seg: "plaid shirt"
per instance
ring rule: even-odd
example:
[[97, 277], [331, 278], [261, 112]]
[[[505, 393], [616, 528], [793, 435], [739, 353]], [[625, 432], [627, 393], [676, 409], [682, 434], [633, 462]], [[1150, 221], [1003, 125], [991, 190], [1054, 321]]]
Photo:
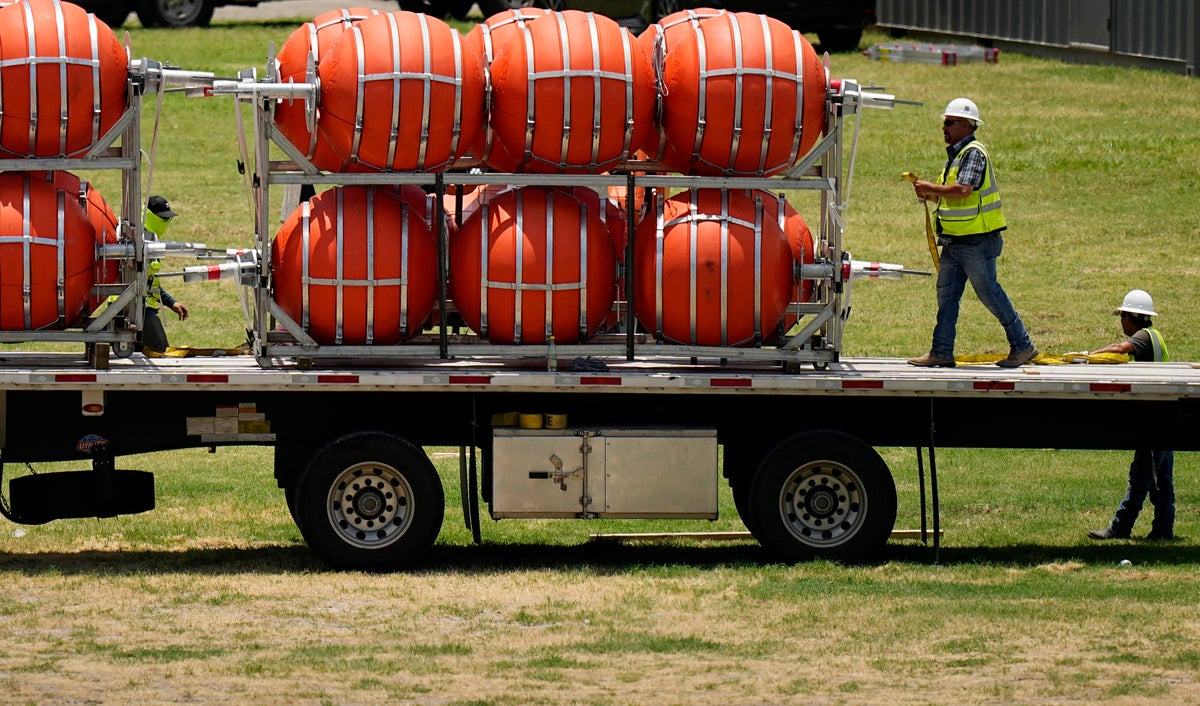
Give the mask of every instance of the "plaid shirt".
[[[961, 158], [955, 183], [969, 185], [974, 189], [979, 189], [982, 185], [987, 164], [986, 159], [981, 150], [968, 150]], [[971, 142], [976, 139], [973, 133], [947, 148], [948, 159], [945, 169], [949, 168], [955, 157]]]

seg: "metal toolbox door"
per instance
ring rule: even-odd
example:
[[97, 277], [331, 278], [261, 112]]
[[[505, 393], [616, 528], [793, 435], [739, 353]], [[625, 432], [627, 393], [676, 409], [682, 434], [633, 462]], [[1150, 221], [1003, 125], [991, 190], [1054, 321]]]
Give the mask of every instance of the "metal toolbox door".
[[[594, 511], [603, 517], [648, 518], [693, 518], [716, 519], [718, 510], [717, 491], [717, 441], [715, 431], [709, 430], [605, 430], [603, 439], [605, 470], [603, 506], [598, 501], [593, 504]], [[597, 485], [598, 470], [593, 470], [592, 485]], [[594, 445], [601, 446], [599, 439]]]
[[[493, 441], [493, 487], [491, 513], [494, 518], [537, 517], [576, 517], [585, 511], [584, 497], [587, 492], [583, 449], [587, 439], [571, 434], [536, 432], [507, 433], [497, 429]], [[592, 457], [588, 463], [597, 463]]]

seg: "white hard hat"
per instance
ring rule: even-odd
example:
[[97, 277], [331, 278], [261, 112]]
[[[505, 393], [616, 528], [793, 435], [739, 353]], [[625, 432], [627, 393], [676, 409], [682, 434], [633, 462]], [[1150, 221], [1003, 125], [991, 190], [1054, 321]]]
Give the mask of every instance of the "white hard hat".
[[1125, 312], [1149, 316], [1156, 316], [1151, 296], [1144, 290], [1136, 289], [1128, 292], [1125, 296], [1120, 306], [1115, 309], [1113, 313]]
[[965, 118], [977, 125], [982, 125], [983, 121], [980, 119], [978, 107], [972, 100], [960, 97], [954, 99], [949, 102], [942, 116], [943, 118], [952, 117]]

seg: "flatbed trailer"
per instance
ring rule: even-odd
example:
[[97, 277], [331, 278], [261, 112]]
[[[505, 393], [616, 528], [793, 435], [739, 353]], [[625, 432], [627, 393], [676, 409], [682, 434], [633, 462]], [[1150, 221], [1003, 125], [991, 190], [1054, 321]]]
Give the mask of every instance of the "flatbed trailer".
[[74, 354], [5, 352], [0, 372], [0, 447], [10, 470], [14, 464], [91, 459], [92, 471], [10, 476], [7, 513], [13, 521], [35, 523], [62, 517], [105, 516], [151, 509], [154, 501], [150, 474], [115, 470], [119, 456], [183, 448], [252, 445], [274, 446], [275, 477], [305, 538], [316, 554], [334, 566], [378, 570], [404, 568], [434, 542], [442, 524], [444, 492], [424, 447], [457, 446], [466, 450], [462, 475], [465, 517], [479, 540], [479, 496], [493, 518], [716, 518], [719, 475], [730, 484], [740, 517], [758, 540], [783, 560], [826, 557], [854, 561], [868, 558], [886, 542], [895, 524], [897, 497], [891, 473], [873, 446], [935, 450], [939, 447], [1121, 449], [1128, 440], [1096, 432], [1096, 419], [1138, 418], [1147, 445], [1185, 450], [1200, 449], [1200, 366], [1189, 363], [1097, 365], [1035, 365], [1014, 369], [969, 364], [953, 369], [919, 369], [892, 358], [850, 358], [790, 374], [775, 366], [696, 361], [604, 361], [607, 370], [573, 371], [565, 358], [551, 371], [543, 357], [492, 362], [444, 360], [366, 367], [337, 362], [263, 367], [252, 356], [115, 359], [102, 371]]
[[[830, 75], [826, 57], [817, 75], [825, 106], [815, 145], [776, 177], [673, 175], [649, 159], [621, 163], [609, 174], [507, 174], [467, 161], [444, 173], [322, 171], [282, 135], [274, 120], [281, 101], [302, 102], [311, 133], [319, 92], [310, 60], [303, 81], [284, 79], [272, 57], [262, 82], [253, 67], [228, 80], [143, 59], [128, 63], [127, 106], [116, 126], [85, 157], [0, 160], [5, 171], [119, 169], [122, 181], [119, 239], [96, 250], [117, 260], [121, 276], [91, 293], [114, 301], [75, 331], [23, 327], [0, 333], [0, 342], [83, 342], [85, 354], [0, 351], [0, 463], [0, 512], [18, 524], [137, 513], [155, 507], [153, 474], [118, 467], [122, 456], [235, 444], [273, 447], [275, 479], [304, 538], [317, 556], [337, 567], [385, 571], [407, 567], [436, 541], [443, 521], [446, 493], [425, 448], [459, 446], [464, 516], [478, 542], [482, 506], [493, 519], [716, 519], [722, 475], [746, 528], [779, 559], [865, 560], [889, 540], [898, 510], [894, 479], [875, 446], [928, 449], [932, 482], [936, 447], [1121, 449], [1127, 439], [1095, 432], [1096, 419], [1137, 418], [1145, 445], [1194, 451], [1200, 406], [1200, 370], [1191, 364], [1039, 365], [1010, 370], [987, 365], [928, 370], [890, 359], [843, 357], [841, 341], [854, 278], [899, 275], [903, 268], [855, 261], [842, 245], [861, 108], [892, 108], [895, 97]], [[242, 162], [253, 167], [254, 236], [248, 246], [227, 251], [224, 272], [239, 279], [251, 355], [153, 358], [138, 354], [150, 261], [184, 251], [209, 257], [207, 247], [144, 240], [140, 160], [142, 98], [172, 86], [194, 95], [229, 97], [253, 111], [251, 142], [239, 131]], [[480, 287], [527, 292], [602, 288], [612, 295], [603, 308], [622, 325], [602, 328], [571, 306], [575, 341], [546, 336], [489, 338], [487, 320], [465, 328], [450, 315], [464, 312], [450, 294], [448, 195], [477, 186], [594, 190], [567, 211], [613, 199], [611, 188], [624, 186], [625, 234], [621, 298], [616, 273], [587, 279], [586, 247], [579, 247], [574, 279], [494, 281], [480, 273]], [[407, 286], [407, 278], [343, 275], [343, 250], [377, 253], [375, 237], [407, 226], [339, 225], [327, 233], [337, 244], [333, 278], [291, 269], [298, 281], [333, 288], [338, 304], [324, 312], [338, 333], [326, 340], [314, 333], [307, 288], [292, 311], [280, 303], [284, 269], [274, 263], [277, 223], [270, 187], [323, 187], [339, 205], [346, 190], [420, 186], [436, 205], [428, 229], [438, 252], [419, 274], [436, 287], [436, 309], [403, 323], [404, 343], [342, 339], [343, 293], [349, 287]], [[741, 228], [748, 257], [738, 280], [729, 276], [729, 254], [699, 257], [694, 241], [677, 272], [688, 280], [638, 282], [639, 257], [634, 246], [638, 191], [643, 190], [654, 243], [667, 237], [663, 201], [683, 190], [696, 210], [701, 190], [719, 198], [700, 218], [718, 224], [715, 241], [727, 248]], [[720, 339], [696, 337], [697, 318], [671, 335], [662, 323], [667, 287], [713, 293]], [[790, 258], [788, 309], [770, 321], [759, 312], [770, 267], [758, 256], [769, 239]], [[784, 192], [814, 196], [808, 248], [785, 242]], [[725, 336], [737, 287], [754, 291], [748, 338]], [[86, 470], [12, 474], [17, 463], [91, 462]], [[753, 204], [740, 219], [726, 210], [734, 196]], [[401, 13], [405, 22], [429, 23], [416, 15]], [[393, 239], [391, 255], [409, 251]], [[655, 302], [640, 315], [636, 302]]]

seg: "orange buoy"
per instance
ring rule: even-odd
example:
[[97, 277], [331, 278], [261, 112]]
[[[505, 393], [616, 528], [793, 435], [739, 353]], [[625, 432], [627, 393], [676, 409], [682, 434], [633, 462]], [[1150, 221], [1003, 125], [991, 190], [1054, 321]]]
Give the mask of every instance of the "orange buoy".
[[827, 79], [822, 63], [806, 39], [779, 20], [749, 13], [725, 13], [703, 20], [694, 26], [684, 24], [666, 54], [662, 73], [661, 126], [667, 145], [661, 161], [668, 168], [685, 174], [759, 176], [779, 174], [792, 166], [812, 148], [824, 130]]
[[[815, 263], [815, 248], [814, 239], [810, 229], [803, 217], [791, 206], [782, 194], [776, 194], [766, 191], [746, 191], [746, 195], [752, 199], [757, 195], [761, 196], [764, 209], [768, 216], [774, 220], [783, 231], [788, 242], [794, 266]], [[795, 277], [790, 299], [792, 303], [801, 303], [811, 301], [813, 292], [813, 281]], [[782, 328], [785, 332], [795, 324], [799, 317], [789, 305], [789, 311], [785, 314]]]
[[649, 26], [638, 35], [638, 39], [649, 57], [654, 58], [656, 41], [660, 35], [664, 38], [665, 44], [662, 50], [664, 56], [670, 45], [682, 35], [683, 30], [695, 27], [701, 21], [710, 17], [726, 13], [726, 10], [706, 7], [698, 7], [685, 9], [668, 14]]
[[491, 184], [472, 188], [464, 189], [460, 206], [458, 196], [454, 191], [458, 186], [448, 186], [443, 199], [443, 204], [452, 238], [459, 227], [473, 216], [481, 206], [489, 202], [502, 193], [515, 187], [499, 184]]
[[[464, 36], [464, 43], [473, 48], [480, 56], [485, 68], [489, 70], [495, 56], [496, 47], [502, 45], [519, 32], [522, 27], [529, 22], [552, 11], [536, 7], [523, 7], [506, 10], [492, 15], [477, 25]], [[485, 161], [493, 150], [492, 132], [486, 122], [477, 142], [470, 148], [471, 156]], [[514, 163], [513, 157], [502, 157], [504, 163]]]
[[434, 172], [443, 170], [465, 154], [478, 137], [484, 121], [484, 72], [479, 55], [464, 44], [458, 32], [441, 20], [417, 13], [398, 11], [367, 18], [348, 28], [317, 65], [321, 86], [318, 127], [335, 153], [349, 166], [357, 164], [384, 170]]
[[450, 291], [462, 321], [491, 343], [545, 343], [552, 334], [558, 344], [579, 343], [596, 331], [611, 308], [614, 294], [615, 259], [611, 238], [595, 209], [566, 189], [525, 187], [502, 191], [480, 205], [450, 242]]
[[[47, 172], [29, 172], [32, 177], [49, 182], [79, 204], [84, 210], [90, 226], [95, 236], [95, 245], [114, 244], [118, 242], [119, 219], [102, 195], [91, 183], [83, 180], [72, 172], [58, 170]], [[96, 256], [94, 268], [94, 283], [99, 284], [112, 284], [120, 281], [120, 271], [121, 259]], [[98, 306], [102, 297], [94, 296], [89, 297], [88, 307], [90, 311]]]
[[635, 312], [641, 324], [660, 339], [674, 343], [713, 346], [744, 346], [771, 341], [784, 314], [792, 290], [792, 259], [787, 238], [758, 195], [752, 198], [744, 192], [713, 189], [688, 190], [656, 204], [654, 211], [642, 220], [635, 235], [635, 258], [633, 280], [636, 289]]
[[344, 186], [324, 191], [298, 207], [280, 229], [271, 247], [275, 302], [321, 345], [391, 345], [419, 334], [434, 306], [437, 276], [437, 247], [422, 214], [388, 187]]
[[[670, 14], [649, 25], [637, 38], [650, 60], [654, 69], [660, 71], [672, 44], [678, 41], [681, 37], [690, 35], [700, 21], [727, 12], [722, 9], [701, 7], [681, 10]], [[645, 150], [648, 156], [656, 161], [661, 161], [665, 153], [667, 139], [656, 122]], [[656, 74], [656, 80], [661, 77]]]
[[11, 155], [34, 157], [78, 157], [86, 153], [118, 120], [126, 109], [127, 55], [111, 28], [78, 6], [57, 0], [26, 0], [0, 9], [0, 149]]
[[[626, 260], [626, 246], [628, 239], [628, 214], [624, 197], [625, 187], [608, 187], [608, 196], [601, 201], [600, 194], [591, 188], [581, 186], [572, 188], [572, 194], [598, 213], [612, 241], [615, 256], [619, 264], [623, 265]], [[622, 321], [621, 313], [610, 307], [610, 311], [603, 320], [599, 330], [603, 332], [616, 330]], [[624, 278], [619, 276], [613, 287], [614, 300], [624, 300]], [[615, 189], [620, 189], [620, 199], [612, 194]]]
[[95, 239], [86, 214], [76, 199], [46, 180], [28, 173], [8, 172], [0, 174], [0, 329], [11, 331], [67, 328], [81, 322], [94, 281]]
[[644, 142], [652, 127], [656, 91], [648, 59], [634, 37], [612, 19], [596, 14], [570, 10], [550, 13], [519, 26], [516, 33], [496, 48], [491, 68], [492, 88], [489, 122], [495, 142], [487, 163], [498, 171], [601, 173], [629, 158]]
[[[293, 32], [283, 44], [277, 56], [279, 79], [282, 83], [305, 82], [310, 59], [315, 68], [343, 32], [356, 23], [379, 13], [376, 9], [354, 7], [333, 10], [320, 14]], [[281, 133], [318, 168], [327, 171], [341, 171], [344, 165], [318, 131], [308, 129], [307, 113], [309, 108], [304, 101], [283, 99], [275, 103], [274, 120]]]
[[592, 188], [579, 186], [570, 188], [571, 193], [599, 216], [612, 241], [615, 255], [619, 262], [624, 262], [624, 250], [627, 239], [628, 223], [624, 202], [608, 195], [602, 200], [600, 194]]

